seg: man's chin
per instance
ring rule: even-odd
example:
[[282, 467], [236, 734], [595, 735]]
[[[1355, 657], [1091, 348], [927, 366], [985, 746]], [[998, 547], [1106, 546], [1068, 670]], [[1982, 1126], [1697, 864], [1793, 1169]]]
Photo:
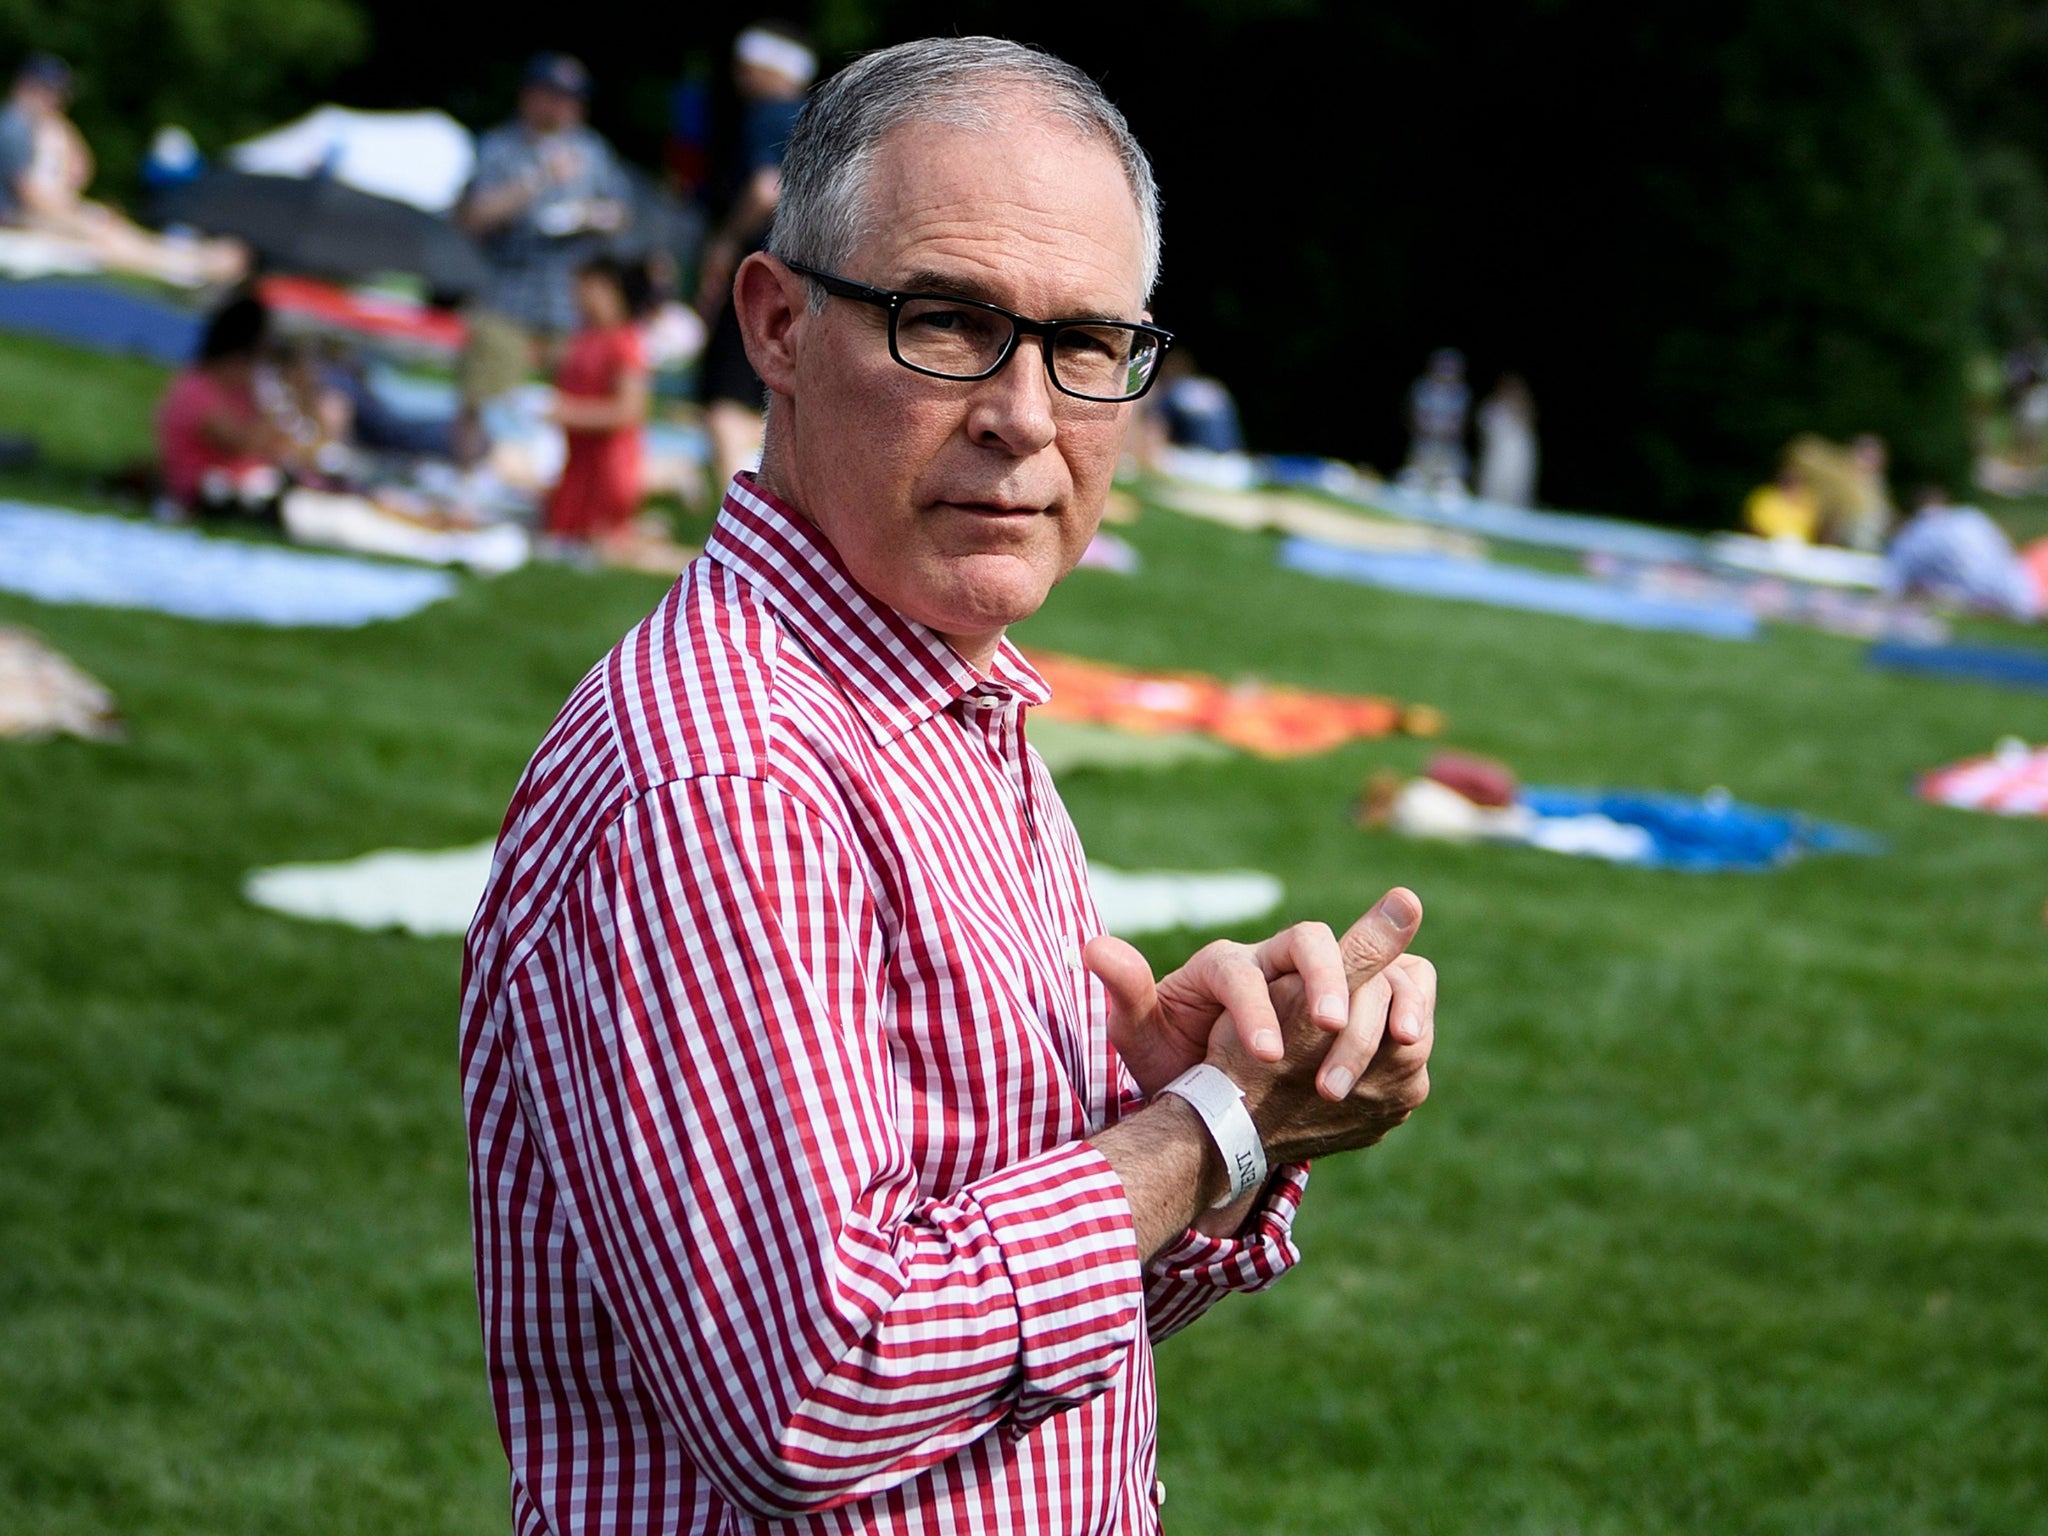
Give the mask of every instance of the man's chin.
[[[1012, 554], [966, 556], [949, 562], [948, 580], [935, 584], [931, 602], [914, 606], [923, 610], [916, 614], [927, 626], [947, 635], [996, 633], [1035, 614], [1043, 604], [1052, 586], [1063, 572]], [[916, 611], [908, 603], [905, 611]]]

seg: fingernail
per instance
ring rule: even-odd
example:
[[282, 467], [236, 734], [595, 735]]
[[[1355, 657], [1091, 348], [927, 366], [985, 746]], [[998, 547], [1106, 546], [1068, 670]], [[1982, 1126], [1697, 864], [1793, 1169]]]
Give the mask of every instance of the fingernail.
[[1314, 1015], [1322, 1023], [1340, 1027], [1348, 1021], [1348, 1003], [1346, 998], [1339, 994], [1325, 994], [1315, 1005]]
[[1329, 1069], [1326, 1075], [1325, 1082], [1326, 1091], [1334, 1099], [1342, 1099], [1348, 1095], [1355, 1080], [1353, 1072], [1347, 1068], [1340, 1066]]
[[1414, 901], [1404, 893], [1396, 892], [1385, 899], [1382, 910], [1389, 921], [1399, 928], [1405, 928], [1414, 925], [1419, 919], [1420, 913]]
[[1258, 1032], [1254, 1040], [1255, 1049], [1263, 1053], [1280, 1053], [1283, 1048], [1281, 1036], [1277, 1031], [1267, 1029]]

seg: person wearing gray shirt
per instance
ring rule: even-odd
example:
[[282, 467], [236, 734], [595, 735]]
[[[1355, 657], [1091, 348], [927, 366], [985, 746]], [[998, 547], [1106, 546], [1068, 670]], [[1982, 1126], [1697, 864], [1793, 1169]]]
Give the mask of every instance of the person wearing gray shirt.
[[630, 216], [628, 182], [609, 144], [584, 122], [591, 81], [582, 63], [566, 54], [544, 53], [530, 61], [523, 76], [517, 118], [482, 136], [474, 175], [456, 212], [458, 223], [479, 239], [492, 276], [471, 319], [471, 343], [464, 361], [464, 394], [478, 405], [520, 381], [534, 361], [550, 362], [549, 352], [577, 325], [572, 282], [578, 266], [625, 228]]

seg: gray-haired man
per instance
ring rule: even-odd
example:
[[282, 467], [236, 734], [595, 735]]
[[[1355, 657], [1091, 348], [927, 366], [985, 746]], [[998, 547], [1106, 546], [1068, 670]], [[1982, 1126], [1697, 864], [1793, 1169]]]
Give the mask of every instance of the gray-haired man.
[[467, 958], [464, 1053], [485, 1332], [521, 1531], [1148, 1532], [1158, 1528], [1151, 1342], [1289, 1267], [1303, 1159], [1374, 1142], [1424, 1098], [1436, 989], [1428, 963], [1401, 954], [1422, 915], [1407, 891], [1390, 892], [1345, 938], [1305, 923], [1254, 946], [1214, 943], [1157, 985], [1137, 951], [1101, 934], [1078, 839], [1023, 728], [1045, 685], [1003, 637], [1074, 564], [1098, 521], [1123, 432], [1168, 340], [1144, 310], [1158, 261], [1151, 172], [1119, 115], [1077, 70], [1015, 45], [973, 38], [911, 44], [863, 59], [820, 90], [792, 138], [771, 246], [741, 265], [735, 303], [771, 404], [761, 476], [735, 480], [703, 558], [572, 697], [516, 797]]

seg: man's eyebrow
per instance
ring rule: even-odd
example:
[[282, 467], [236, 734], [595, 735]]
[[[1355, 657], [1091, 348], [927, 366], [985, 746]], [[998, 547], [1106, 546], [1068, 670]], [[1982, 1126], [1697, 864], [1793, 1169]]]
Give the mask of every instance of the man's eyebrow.
[[901, 291], [973, 300], [981, 302], [994, 302], [985, 286], [977, 283], [973, 280], [931, 269], [920, 268], [909, 273], [902, 281]]
[[[973, 279], [932, 269], [919, 268], [905, 276], [898, 291], [997, 304], [987, 286]], [[1117, 320], [1123, 318], [1112, 311], [1083, 312], [1071, 311], [1064, 315], [1037, 317], [1051, 319], [1086, 319]]]

